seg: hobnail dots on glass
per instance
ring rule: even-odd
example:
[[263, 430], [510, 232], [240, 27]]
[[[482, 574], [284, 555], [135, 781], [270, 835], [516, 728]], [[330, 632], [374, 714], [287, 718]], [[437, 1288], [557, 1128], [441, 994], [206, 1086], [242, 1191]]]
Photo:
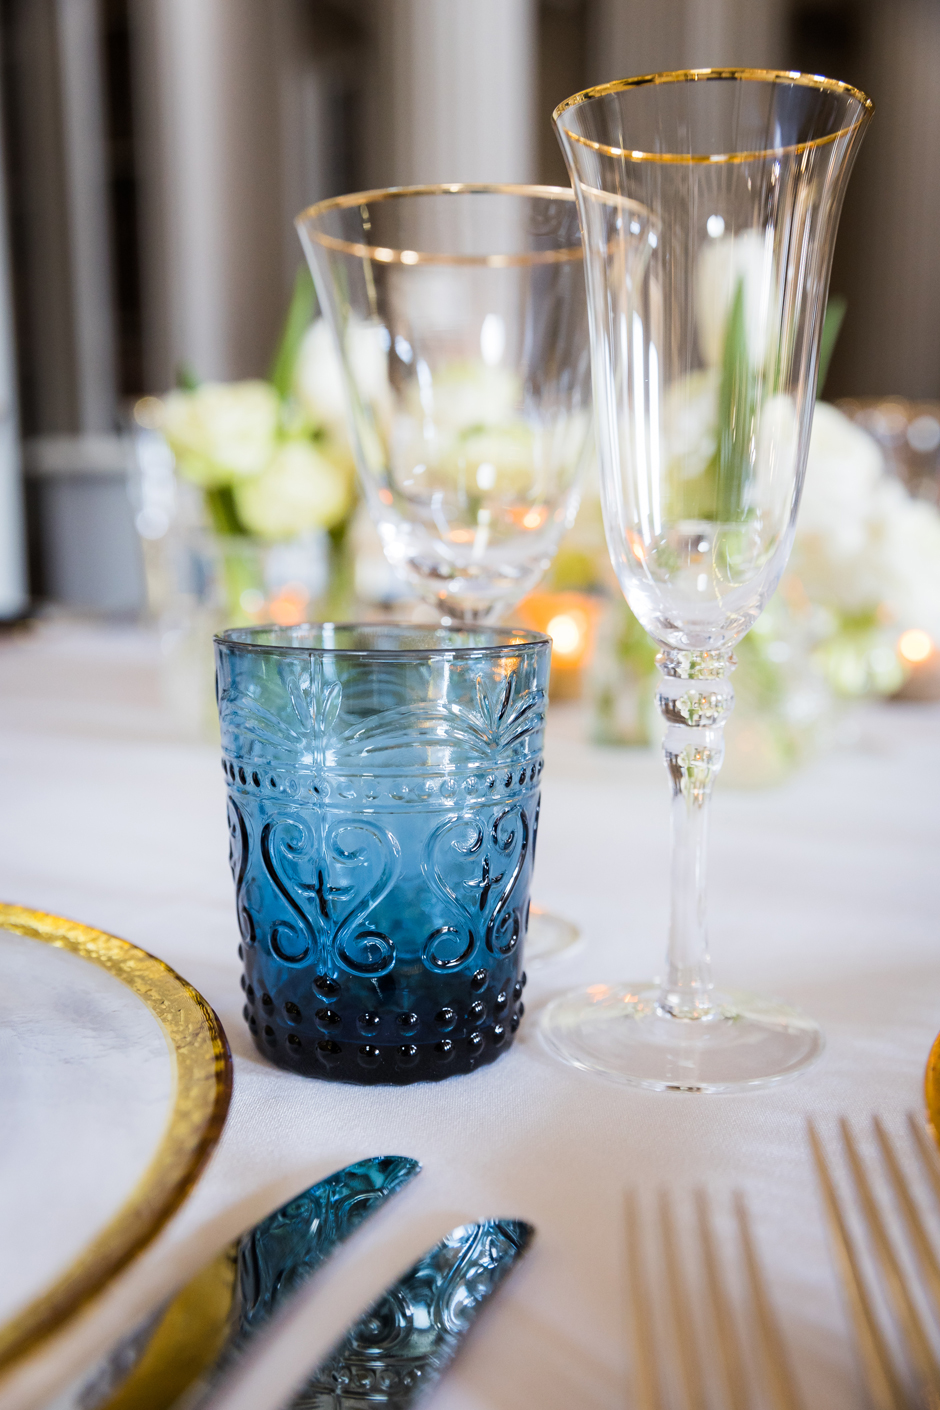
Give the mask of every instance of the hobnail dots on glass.
[[834, 241], [846, 183], [873, 106], [864, 95], [842, 83], [790, 73], [704, 70], [625, 80], [577, 95], [555, 110], [556, 129], [575, 187], [584, 244], [603, 507], [609, 550], [627, 602], [660, 648], [658, 702], [666, 722], [664, 749], [673, 800], [672, 910], [665, 982], [599, 987], [555, 1001], [544, 1017], [543, 1034], [554, 1052], [576, 1065], [643, 1086], [713, 1091], [763, 1084], [788, 1076], [818, 1056], [823, 1040], [816, 1023], [779, 1002], [715, 993], [711, 977], [705, 922], [705, 838], [708, 798], [722, 759], [723, 724], [733, 705], [733, 650], [775, 591], [790, 551], [808, 450], [820, 341]]
[[530, 879], [536, 848], [550, 641], [537, 633], [512, 629], [320, 625], [233, 630], [216, 637], [217, 683], [233, 874], [243, 962], [244, 1016], [258, 1048], [280, 1066], [337, 1081], [400, 1084], [472, 1071], [507, 1051], [523, 1014], [523, 957]]

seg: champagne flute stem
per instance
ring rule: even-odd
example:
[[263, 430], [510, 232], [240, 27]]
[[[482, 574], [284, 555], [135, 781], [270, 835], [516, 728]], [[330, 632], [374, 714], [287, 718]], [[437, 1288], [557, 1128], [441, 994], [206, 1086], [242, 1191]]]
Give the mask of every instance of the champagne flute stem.
[[667, 724], [663, 747], [672, 793], [672, 840], [671, 911], [667, 976], [660, 1002], [661, 1009], [676, 1018], [703, 1019], [715, 1015], [707, 934], [705, 888], [707, 823], [712, 784], [723, 760], [723, 727], [733, 705], [733, 691], [728, 677], [736, 664], [730, 651], [693, 652], [670, 649], [656, 657], [662, 675], [657, 700]]

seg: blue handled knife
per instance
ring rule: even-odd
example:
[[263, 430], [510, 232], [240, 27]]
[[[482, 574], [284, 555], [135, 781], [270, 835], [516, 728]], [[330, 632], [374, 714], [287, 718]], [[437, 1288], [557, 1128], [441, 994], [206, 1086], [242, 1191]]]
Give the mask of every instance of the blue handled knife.
[[368, 1310], [289, 1403], [289, 1410], [409, 1410], [436, 1382], [453, 1360], [461, 1341], [487, 1301], [529, 1245], [534, 1233], [532, 1226], [519, 1220], [488, 1220], [456, 1228], [425, 1255]]
[[187, 1408], [201, 1403], [261, 1329], [346, 1237], [421, 1170], [418, 1162], [403, 1156], [370, 1157], [344, 1168], [308, 1188], [224, 1248], [173, 1297], [118, 1343], [83, 1381], [57, 1400], [52, 1410], [168, 1410], [184, 1397]]

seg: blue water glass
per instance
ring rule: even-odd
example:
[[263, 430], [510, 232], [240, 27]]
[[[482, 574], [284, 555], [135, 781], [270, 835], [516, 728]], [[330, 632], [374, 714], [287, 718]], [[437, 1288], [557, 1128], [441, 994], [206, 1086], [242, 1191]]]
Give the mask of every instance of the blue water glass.
[[313, 624], [229, 630], [216, 638], [217, 690], [228, 803], [231, 860], [244, 966], [245, 1017], [258, 1049], [284, 1068], [329, 1079], [368, 1084], [402, 1084], [473, 1071], [508, 1050], [523, 1013], [523, 950], [537, 831], [551, 641], [524, 629]]

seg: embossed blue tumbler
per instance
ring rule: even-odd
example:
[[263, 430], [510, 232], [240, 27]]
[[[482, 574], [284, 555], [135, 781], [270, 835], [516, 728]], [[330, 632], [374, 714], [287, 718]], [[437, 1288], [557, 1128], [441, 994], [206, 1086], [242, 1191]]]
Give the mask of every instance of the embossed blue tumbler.
[[412, 626], [315, 624], [230, 630], [216, 638], [217, 690], [228, 801], [230, 852], [244, 965], [245, 1017], [257, 1047], [280, 1066], [313, 1076], [365, 1084], [401, 1084], [465, 1073], [493, 1061], [509, 1047], [523, 1013], [523, 950], [537, 831], [550, 646], [548, 637], [514, 628], [426, 629]]

